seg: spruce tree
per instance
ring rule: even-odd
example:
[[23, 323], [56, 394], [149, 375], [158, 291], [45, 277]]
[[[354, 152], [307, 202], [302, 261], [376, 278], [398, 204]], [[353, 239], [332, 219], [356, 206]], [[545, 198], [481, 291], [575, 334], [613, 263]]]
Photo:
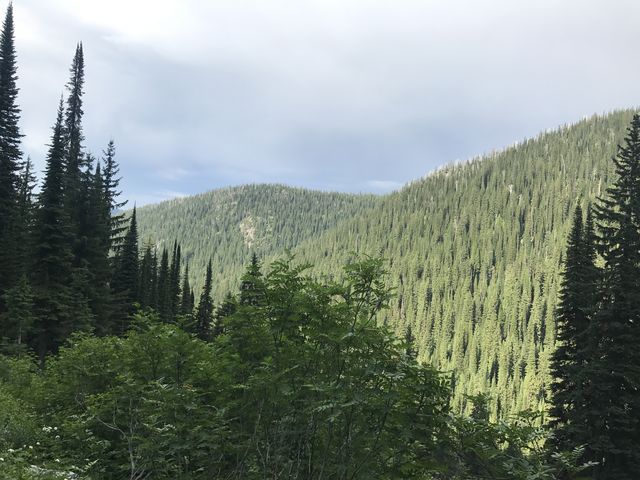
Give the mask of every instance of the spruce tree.
[[140, 274], [138, 292], [138, 300], [142, 308], [156, 308], [153, 295], [154, 287], [157, 281], [156, 274], [155, 256], [152, 245], [149, 242], [145, 247], [143, 256], [140, 265]]
[[189, 280], [189, 267], [187, 262], [185, 269], [181, 290], [180, 313], [183, 315], [191, 315], [193, 312], [193, 307], [191, 295], [191, 288]]
[[117, 256], [115, 269], [113, 277], [112, 286], [115, 298], [119, 305], [117, 309], [117, 316], [114, 333], [123, 334], [127, 328], [127, 320], [134, 310], [134, 304], [139, 300], [139, 269], [138, 246], [138, 235], [136, 215], [136, 208], [134, 207], [131, 217], [129, 227]]
[[180, 281], [181, 259], [181, 248], [176, 239], [174, 243], [169, 276], [170, 281], [169, 290], [170, 313], [170, 317], [175, 318], [180, 312], [180, 292], [181, 286]]
[[637, 478], [640, 467], [640, 361], [640, 261], [640, 116], [636, 113], [614, 160], [616, 178], [604, 197], [600, 199], [595, 212], [600, 234], [601, 254], [604, 260], [602, 305], [592, 322], [588, 337], [592, 340], [591, 357], [585, 370], [589, 382], [587, 391], [589, 427], [588, 447], [592, 460], [600, 463], [595, 469], [595, 478], [621, 480]]
[[412, 331], [411, 325], [407, 325], [404, 338], [405, 342], [405, 354], [406, 358], [412, 361], [416, 360], [418, 353], [416, 349], [415, 342], [415, 337]]
[[110, 233], [109, 248], [118, 248], [121, 244], [127, 228], [125, 215], [119, 211], [126, 205], [127, 201], [119, 201], [119, 197], [121, 193], [119, 186], [121, 179], [119, 175], [120, 168], [115, 158], [116, 151], [114, 141], [110, 140], [106, 148], [103, 152], [102, 162], [103, 164], [103, 178], [105, 202], [108, 206], [110, 217]]
[[17, 247], [17, 260], [20, 276], [29, 272], [30, 268], [32, 245], [32, 237], [36, 212], [36, 206], [34, 200], [34, 191], [37, 182], [35, 177], [33, 164], [30, 158], [27, 158], [20, 174], [18, 186], [18, 207], [17, 209], [19, 222], [16, 236], [18, 244]]
[[[17, 211], [19, 199], [18, 185], [19, 181], [18, 175], [21, 165], [21, 159], [20, 142], [21, 136], [18, 124], [20, 116], [20, 110], [17, 104], [18, 89], [16, 84], [17, 78], [17, 70], [14, 37], [13, 8], [11, 3], [7, 9], [0, 38], [0, 315], [4, 310], [4, 295], [9, 288], [17, 282], [20, 270], [18, 248], [18, 243], [20, 218]], [[4, 325], [0, 320], [0, 331]]]
[[89, 303], [95, 319], [97, 333], [107, 333], [112, 306], [110, 282], [112, 275], [111, 262], [109, 255], [110, 231], [110, 217], [109, 208], [104, 199], [104, 183], [101, 171], [101, 165], [98, 163], [88, 185], [88, 189], [86, 201], [86, 213], [83, 217], [84, 256], [90, 276], [90, 282], [88, 286]]
[[216, 310], [215, 315], [213, 332], [212, 333], [214, 338], [224, 333], [225, 327], [225, 319], [235, 313], [237, 309], [237, 302], [234, 296], [228, 291], [225, 298]]
[[171, 300], [169, 255], [167, 249], [163, 248], [158, 275], [157, 292], [157, 310], [161, 321], [165, 322], [169, 322], [173, 320], [171, 316]]
[[42, 365], [47, 352], [56, 351], [70, 332], [65, 329], [74, 314], [69, 307], [71, 294], [69, 287], [72, 275], [72, 262], [73, 258], [70, 246], [72, 242], [70, 223], [64, 204], [65, 145], [63, 128], [63, 103], [61, 99], [49, 149], [43, 186], [38, 198], [38, 209], [35, 230], [35, 238], [32, 281], [35, 305], [35, 325], [37, 336], [33, 341]]
[[594, 263], [595, 259], [595, 246], [592, 216], [589, 209], [587, 224], [583, 226], [583, 213], [579, 204], [575, 209], [572, 228], [568, 240], [557, 315], [556, 349], [552, 357], [551, 371], [554, 378], [551, 388], [553, 394], [552, 401], [550, 426], [555, 429], [554, 436], [555, 447], [565, 451], [585, 442], [584, 411], [585, 407], [583, 374], [588, 358], [588, 332], [590, 321], [595, 309], [596, 298], [597, 274]]
[[239, 301], [240, 305], [254, 306], [258, 306], [263, 303], [265, 294], [264, 285], [264, 281], [262, 277], [260, 261], [255, 253], [253, 252], [250, 263], [247, 268], [241, 279], [240, 292], [240, 296]]
[[206, 341], [211, 339], [211, 335], [213, 316], [213, 301], [211, 296], [212, 286], [212, 267], [211, 260], [209, 260], [206, 271], [205, 282], [196, 313], [195, 320], [195, 332], [198, 338]]
[[83, 113], [84, 63], [83, 48], [80, 42], [76, 48], [70, 71], [70, 79], [67, 85], [67, 89], [69, 93], [65, 115], [66, 153], [66, 166], [68, 197], [68, 207], [71, 212], [75, 211], [77, 216], [78, 203], [77, 203], [82, 177], [82, 168], [84, 164], [83, 142], [84, 138], [82, 124]]

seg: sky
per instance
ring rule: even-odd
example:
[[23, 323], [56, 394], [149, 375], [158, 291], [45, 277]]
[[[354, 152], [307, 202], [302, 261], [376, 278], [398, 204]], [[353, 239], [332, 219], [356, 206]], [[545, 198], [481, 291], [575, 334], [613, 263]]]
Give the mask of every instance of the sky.
[[245, 183], [279, 183], [330, 191], [386, 193], [443, 165], [500, 149], [538, 133], [598, 113], [640, 105], [640, 28], [640, 3], [636, 0], [193, 0], [14, 0], [24, 150], [42, 171], [52, 126], [77, 41], [83, 41], [86, 73], [84, 126], [87, 150], [98, 156], [111, 138], [115, 139], [122, 176], [123, 197], [139, 205]]

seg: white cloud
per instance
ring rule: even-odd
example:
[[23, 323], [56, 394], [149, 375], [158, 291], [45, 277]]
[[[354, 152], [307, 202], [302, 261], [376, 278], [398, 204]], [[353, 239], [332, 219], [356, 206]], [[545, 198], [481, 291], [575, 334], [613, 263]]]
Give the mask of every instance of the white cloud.
[[631, 61], [640, 38], [636, 23], [640, 15], [640, 2], [629, 0], [526, 0], [515, 2], [507, 0], [215, 0], [113, 0], [109, 2], [78, 0], [20, 0], [15, 6], [25, 148], [40, 166], [76, 40], [84, 40], [87, 66], [85, 127], [88, 147], [97, 152], [114, 135], [125, 176], [125, 192], [129, 197], [156, 196], [157, 188], [194, 192], [230, 183], [250, 181], [276, 181], [312, 186], [351, 185], [353, 190], [385, 191], [396, 186], [362, 178], [362, 164], [373, 178], [410, 180], [449, 160], [478, 154], [587, 114], [640, 104], [637, 82], [640, 64]]

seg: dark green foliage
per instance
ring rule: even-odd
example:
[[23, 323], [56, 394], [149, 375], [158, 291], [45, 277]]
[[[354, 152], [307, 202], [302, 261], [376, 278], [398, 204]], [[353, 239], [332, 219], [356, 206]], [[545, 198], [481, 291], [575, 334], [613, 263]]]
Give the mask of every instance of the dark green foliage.
[[600, 463], [595, 469], [595, 477], [599, 479], [635, 479], [640, 468], [640, 351], [640, 243], [640, 116], [634, 115], [623, 144], [614, 159], [616, 178], [598, 203], [595, 211], [600, 233], [600, 252], [603, 258], [603, 287], [601, 305], [591, 324], [589, 335], [591, 340], [589, 361], [585, 368], [587, 381], [586, 424], [589, 459]]
[[18, 282], [4, 294], [4, 304], [6, 310], [2, 313], [3, 337], [7, 338], [8, 344], [3, 350], [7, 353], [24, 353], [26, 349], [26, 342], [28, 338], [28, 334], [32, 331], [34, 320], [34, 301], [33, 294], [30, 283], [26, 275], [22, 275]]
[[259, 306], [264, 302], [265, 292], [260, 263], [256, 254], [254, 253], [251, 258], [251, 261], [241, 279], [239, 299], [239, 304], [242, 305], [255, 307]]
[[181, 249], [176, 240], [174, 242], [173, 251], [169, 275], [170, 281], [169, 291], [171, 311], [171, 315], [174, 316], [180, 313], [180, 305], [181, 307], [180, 298], [181, 286], [180, 282], [181, 268]]
[[138, 300], [142, 308], [155, 308], [157, 304], [157, 261], [155, 251], [151, 245], [147, 243], [140, 265], [140, 280], [138, 288]]
[[70, 79], [67, 85], [68, 94], [64, 127], [66, 143], [66, 159], [67, 189], [68, 193], [67, 200], [71, 218], [76, 220], [80, 213], [78, 199], [81, 191], [82, 171], [84, 164], [82, 118], [84, 113], [83, 109], [84, 69], [84, 58], [82, 44], [78, 43], [70, 70]]
[[69, 308], [71, 294], [69, 285], [71, 281], [73, 256], [71, 251], [72, 235], [68, 213], [64, 206], [64, 164], [63, 105], [61, 99], [49, 149], [44, 181], [38, 200], [39, 207], [36, 221], [32, 282], [34, 292], [36, 323], [34, 344], [42, 363], [48, 352], [55, 351], [70, 332], [66, 328], [71, 322], [71, 318], [74, 313]]
[[116, 315], [113, 333], [123, 334], [127, 328], [127, 321], [129, 317], [134, 311], [134, 303], [138, 302], [140, 298], [140, 268], [138, 254], [138, 234], [136, 218], [136, 209], [134, 208], [130, 221], [129, 227], [115, 260], [115, 268], [111, 285], [116, 299], [120, 304], [116, 311]]
[[[374, 319], [392, 298], [382, 276], [384, 264], [375, 258], [348, 265], [342, 282], [321, 283], [303, 274], [305, 269], [285, 261], [276, 262], [263, 277], [264, 297], [262, 306], [239, 305], [236, 312], [227, 316], [226, 332], [207, 343], [173, 325], [162, 324], [152, 316], [135, 316], [135, 327], [123, 337], [97, 337], [76, 334], [40, 375], [35, 375], [27, 362], [10, 361], [0, 355], [0, 417], [9, 435], [0, 438], [0, 453], [5, 471], [36, 464], [54, 470], [73, 466], [94, 480], [139, 478], [195, 480], [289, 478], [353, 480], [386, 479], [556, 479], [556, 463], [572, 467], [571, 455], [560, 454], [549, 464], [539, 450], [543, 431], [532, 425], [531, 417], [523, 416], [515, 423], [489, 423], [487, 413], [467, 419], [450, 414], [448, 384], [440, 373], [406, 356], [402, 345], [388, 329], [377, 327]], [[22, 451], [22, 445], [34, 445], [33, 450]], [[5, 424], [4, 411], [13, 413]], [[27, 420], [38, 420], [33, 428]]]
[[562, 449], [566, 449], [585, 444], [587, 440], [584, 435], [585, 423], [584, 412], [587, 400], [583, 397], [587, 383], [583, 375], [583, 371], [591, 356], [589, 349], [589, 324], [596, 310], [598, 278], [598, 272], [595, 266], [595, 242], [591, 209], [587, 216], [587, 224], [583, 227], [583, 216], [581, 207], [577, 206], [575, 210], [573, 226], [569, 236], [557, 314], [557, 346], [552, 358], [551, 372], [555, 380], [551, 386], [553, 403], [549, 413], [551, 418], [550, 424], [555, 430], [555, 444]]
[[185, 315], [189, 315], [193, 313], [193, 309], [194, 307], [192, 299], [192, 290], [190, 285], [189, 276], [189, 268], [187, 263], [185, 268], [181, 290], [180, 309], [180, 314]]
[[119, 184], [121, 180], [119, 176], [119, 166], [115, 158], [115, 144], [114, 140], [110, 140], [105, 151], [103, 153], [102, 164], [104, 165], [103, 170], [103, 180], [105, 201], [110, 217], [110, 232], [109, 245], [110, 249], [119, 247], [122, 241], [127, 228], [125, 214], [118, 212], [126, 205], [127, 201], [118, 201], [121, 194], [119, 188]]
[[211, 296], [212, 286], [212, 266], [210, 260], [207, 268], [204, 286], [200, 298], [196, 312], [194, 329], [196, 336], [202, 340], [208, 340], [211, 338], [213, 317], [213, 301]]
[[[20, 220], [18, 209], [19, 199], [19, 180], [18, 173], [21, 167], [22, 154], [20, 148], [21, 134], [18, 126], [20, 110], [17, 104], [18, 89], [16, 84], [17, 78], [16, 54], [14, 40], [13, 6], [10, 4], [7, 9], [0, 37], [0, 316], [5, 310], [4, 295], [15, 283], [20, 277], [19, 241], [21, 237]], [[0, 331], [4, 325], [0, 320]]]
[[228, 292], [221, 304], [217, 308], [214, 317], [213, 337], [216, 337], [225, 332], [225, 327], [226, 319], [237, 311], [237, 301], [233, 295], [229, 292]]
[[157, 303], [156, 301], [157, 310], [162, 321], [167, 322], [171, 320], [171, 286], [170, 279], [169, 258], [167, 250], [163, 248], [160, 265], [158, 272]]

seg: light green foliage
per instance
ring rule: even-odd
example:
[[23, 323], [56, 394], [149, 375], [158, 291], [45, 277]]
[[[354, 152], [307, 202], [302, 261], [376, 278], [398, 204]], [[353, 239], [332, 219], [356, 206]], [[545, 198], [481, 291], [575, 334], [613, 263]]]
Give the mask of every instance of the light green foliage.
[[455, 372], [453, 407], [469, 413], [468, 395], [491, 392], [491, 410], [502, 417], [527, 408], [542, 410], [548, 397], [550, 356], [555, 342], [555, 316], [565, 244], [575, 206], [592, 201], [612, 181], [611, 159], [631, 117], [631, 110], [591, 118], [462, 165], [445, 168], [390, 195], [375, 198], [316, 193], [277, 186], [253, 186], [228, 189], [139, 209], [140, 235], [168, 245], [177, 237], [189, 262], [192, 279], [199, 291], [208, 258], [213, 254], [214, 300], [219, 304], [227, 291], [233, 291], [240, 280], [240, 265], [248, 262], [252, 252], [241, 233], [247, 218], [254, 218], [256, 242], [251, 246], [265, 257], [291, 247], [299, 259], [315, 264], [314, 273], [341, 277], [341, 267], [355, 251], [389, 257], [390, 284], [398, 294], [382, 317], [401, 336], [410, 324], [419, 358], [445, 371]]

